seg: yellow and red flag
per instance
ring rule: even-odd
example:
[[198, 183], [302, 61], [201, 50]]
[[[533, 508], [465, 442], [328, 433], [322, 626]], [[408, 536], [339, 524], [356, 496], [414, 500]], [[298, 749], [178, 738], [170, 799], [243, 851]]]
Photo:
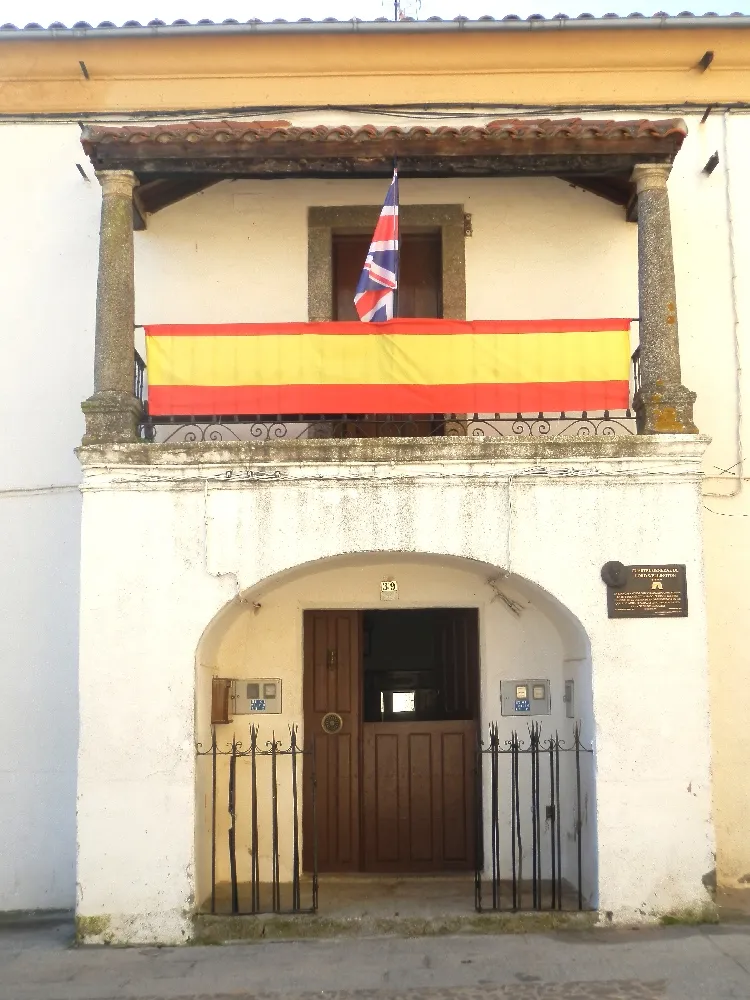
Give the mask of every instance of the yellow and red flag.
[[406, 319], [364, 324], [356, 322], [207, 325], [152, 325], [146, 327], [150, 414], [189, 416], [298, 413], [335, 414], [516, 413], [624, 409], [628, 406], [630, 348], [628, 319], [469, 321]]

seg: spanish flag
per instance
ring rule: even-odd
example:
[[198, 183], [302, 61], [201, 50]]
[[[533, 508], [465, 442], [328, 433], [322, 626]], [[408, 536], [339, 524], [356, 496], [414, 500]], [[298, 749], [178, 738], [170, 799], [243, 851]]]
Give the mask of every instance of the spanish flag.
[[586, 320], [468, 321], [405, 319], [363, 324], [356, 322], [146, 326], [150, 415], [199, 416], [317, 414], [525, 413], [627, 409], [629, 393], [629, 319]]

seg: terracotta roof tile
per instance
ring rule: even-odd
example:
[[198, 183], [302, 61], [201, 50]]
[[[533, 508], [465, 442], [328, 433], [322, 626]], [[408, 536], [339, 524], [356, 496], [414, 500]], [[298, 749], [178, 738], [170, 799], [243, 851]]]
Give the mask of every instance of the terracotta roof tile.
[[679, 143], [688, 133], [683, 119], [651, 120], [645, 119], [624, 121], [571, 119], [499, 119], [483, 125], [452, 126], [444, 125], [434, 127], [419, 125], [404, 128], [397, 126], [380, 127], [369, 124], [357, 127], [344, 126], [292, 126], [286, 121], [242, 122], [238, 121], [196, 122], [177, 124], [110, 126], [89, 126], [83, 132], [83, 144], [88, 153], [96, 146], [150, 143], [193, 146], [206, 143], [249, 144], [255, 143], [272, 144], [289, 142], [334, 143], [345, 141], [365, 144], [394, 138], [408, 145], [409, 141], [452, 139], [458, 144], [480, 140], [495, 141], [519, 141], [563, 139], [627, 140], [644, 138], [677, 139]]
[[[342, 19], [330, 17], [318, 21], [305, 17], [293, 22], [278, 18], [268, 21], [253, 19], [243, 22], [230, 18], [218, 22], [207, 18], [192, 22], [181, 18], [168, 24], [158, 19], [143, 23], [133, 20], [126, 20], [121, 26], [105, 20], [95, 25], [80, 20], [68, 27], [58, 20], [46, 26], [34, 21], [21, 26], [10, 22], [0, 25], [0, 37], [22, 32], [52, 34], [71, 32], [81, 33], [116, 30], [120, 28], [141, 29], [150, 29], [150, 33], [174, 27], [203, 30], [225, 26], [286, 26], [291, 29], [303, 30], [307, 26], [326, 24], [355, 27], [364, 23], [360, 18]], [[636, 12], [625, 15], [610, 13], [597, 17], [589, 13], [574, 15], [562, 13], [549, 17], [539, 14], [532, 14], [525, 18], [510, 13], [499, 19], [487, 14], [472, 20], [461, 15], [449, 20], [431, 15], [419, 24], [465, 24], [492, 22], [500, 24], [504, 22], [534, 22], [551, 23], [565, 21], [614, 21], [645, 20], [656, 26], [670, 25], [679, 26], [681, 20], [700, 18], [716, 20], [730, 24], [740, 22], [750, 23], [750, 15], [738, 11], [725, 15], [717, 15], [714, 11], [696, 15], [689, 11], [684, 11], [673, 16], [661, 11], [649, 16]], [[384, 17], [374, 21], [389, 24], [397, 31], [400, 24], [411, 29], [416, 21], [412, 18], [406, 18], [396, 23]]]

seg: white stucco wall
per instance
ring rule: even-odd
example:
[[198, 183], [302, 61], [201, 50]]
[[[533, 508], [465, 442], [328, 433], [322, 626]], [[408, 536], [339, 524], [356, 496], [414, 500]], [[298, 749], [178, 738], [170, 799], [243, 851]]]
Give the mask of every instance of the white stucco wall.
[[[384, 184], [378, 181], [241, 181], [219, 184], [152, 217], [147, 232], [136, 234], [136, 323], [307, 321], [307, 288], [307, 211], [309, 206], [381, 204]], [[637, 317], [636, 226], [623, 224], [622, 209], [554, 178], [400, 181], [401, 204], [462, 204], [472, 216], [473, 236], [466, 240], [467, 312], [468, 319], [614, 316]]]
[[707, 290], [707, 303], [730, 301], [729, 315], [719, 325], [706, 316], [702, 343], [713, 353], [713, 344], [721, 344], [724, 361], [712, 357], [708, 369], [702, 426], [716, 436], [716, 457], [710, 456], [704, 491], [704, 522], [712, 700], [714, 763], [714, 813], [717, 837], [717, 874], [720, 885], [746, 887], [750, 884], [750, 850], [745, 830], [750, 808], [750, 777], [745, 763], [750, 759], [750, 734], [746, 723], [750, 710], [749, 660], [745, 624], [750, 617], [750, 590], [743, 584], [750, 560], [750, 489], [746, 457], [749, 448], [747, 415], [750, 411], [750, 384], [747, 357], [750, 322], [750, 193], [743, 181], [743, 165], [750, 156], [750, 120], [745, 116], [731, 115], [725, 123], [726, 137], [715, 123], [716, 144], [723, 162], [712, 177], [725, 196], [725, 204], [715, 210], [727, 234], [724, 254], [728, 264], [720, 270], [712, 266], [708, 256], [713, 246], [701, 252], [701, 262], [715, 278], [712, 288]]
[[6, 191], [3, 239], [0, 248], [0, 311], [5, 375], [0, 400], [0, 422], [3, 428], [0, 468], [0, 741], [4, 749], [0, 772], [0, 910], [72, 907], [75, 897], [75, 778], [77, 731], [77, 654], [80, 500], [78, 489], [80, 469], [72, 449], [79, 443], [83, 425], [79, 403], [91, 390], [99, 194], [97, 182], [85, 184], [74, 166], [81, 158], [78, 125], [0, 124], [0, 163]]
[[[663, 438], [661, 446], [684, 456], [591, 462], [571, 460], [431, 463], [388, 465], [237, 467], [233, 483], [221, 467], [90, 469], [85, 478], [82, 564], [81, 739], [79, 755], [79, 915], [105, 917], [114, 940], [179, 940], [189, 933], [188, 917], [195, 895], [193, 735], [196, 650], [207, 625], [232, 598], [290, 569], [341, 554], [399, 552], [469, 559], [517, 574], [548, 592], [579, 620], [591, 642], [596, 750], [600, 908], [621, 919], [699, 904], [706, 898], [701, 879], [713, 866], [710, 809], [707, 679], [698, 480], [700, 442]], [[613, 557], [628, 563], [677, 560], [686, 561], [692, 613], [686, 619], [609, 621], [599, 567]], [[105, 661], [110, 681], [106, 688], [97, 683]]]

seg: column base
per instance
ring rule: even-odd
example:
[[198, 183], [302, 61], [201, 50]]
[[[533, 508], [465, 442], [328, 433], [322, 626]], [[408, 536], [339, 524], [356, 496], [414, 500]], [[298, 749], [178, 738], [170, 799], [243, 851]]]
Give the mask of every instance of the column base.
[[637, 432], [641, 434], [698, 434], [698, 429], [693, 421], [693, 406], [697, 395], [680, 384], [663, 384], [658, 382], [652, 385], [643, 387], [634, 395], [633, 406], [635, 411]]
[[106, 443], [130, 443], [139, 441], [137, 428], [143, 412], [140, 401], [127, 392], [113, 390], [97, 392], [81, 404], [86, 424], [85, 431], [82, 441], [82, 445]]

